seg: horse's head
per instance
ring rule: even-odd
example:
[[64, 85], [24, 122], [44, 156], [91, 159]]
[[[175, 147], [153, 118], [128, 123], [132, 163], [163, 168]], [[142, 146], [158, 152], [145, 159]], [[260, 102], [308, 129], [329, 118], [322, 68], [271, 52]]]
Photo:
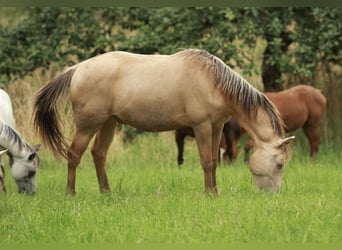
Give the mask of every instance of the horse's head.
[[10, 159], [11, 173], [17, 184], [19, 193], [26, 193], [34, 195], [36, 191], [36, 175], [40, 162], [39, 157], [37, 152], [38, 152], [40, 145], [31, 148], [29, 152], [23, 156], [15, 156], [10, 154]]
[[279, 192], [281, 188], [282, 179], [284, 170], [285, 163], [287, 158], [287, 144], [294, 140], [294, 136], [278, 140], [277, 142], [268, 144], [264, 143], [258, 144], [255, 145], [254, 152], [249, 162], [250, 170], [253, 176], [254, 181], [258, 188], [262, 189], [266, 191], [275, 192]]

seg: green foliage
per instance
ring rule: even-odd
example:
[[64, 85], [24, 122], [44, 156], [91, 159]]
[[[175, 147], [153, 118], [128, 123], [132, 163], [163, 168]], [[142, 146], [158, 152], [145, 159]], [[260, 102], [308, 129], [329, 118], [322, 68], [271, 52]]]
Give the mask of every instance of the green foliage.
[[333, 63], [341, 65], [342, 51], [342, 45], [341, 47], [342, 39], [341, 33], [342, 27], [342, 13], [340, 8], [311, 8], [305, 9], [293, 9], [294, 14], [293, 17], [297, 24], [296, 31], [291, 34], [292, 39], [299, 42], [300, 46], [295, 50], [296, 63], [298, 64], [298, 72], [308, 76], [314, 73], [318, 63]]
[[[251, 57], [250, 50], [255, 47], [257, 37], [261, 37], [269, 42], [271, 54], [266, 60], [271, 65], [278, 65], [282, 72], [289, 73], [297, 73], [301, 75], [312, 75], [318, 62], [341, 64], [341, 9], [337, 8], [219, 8], [215, 7], [179, 8], [125, 8], [121, 7], [109, 8], [45, 8], [35, 7], [25, 9], [26, 18], [22, 18], [14, 25], [2, 25], [0, 29], [0, 77], [3, 82], [8, 82], [11, 76], [22, 77], [38, 67], [48, 67], [53, 61], [64, 66], [110, 50], [125, 50], [141, 53], [172, 53], [182, 48], [193, 47], [203, 48], [216, 55], [233, 67], [237, 66], [244, 69], [244, 73], [251, 73], [255, 59]], [[293, 53], [284, 52], [284, 46], [288, 45], [287, 38], [298, 44]], [[287, 28], [295, 23], [294, 28]]]

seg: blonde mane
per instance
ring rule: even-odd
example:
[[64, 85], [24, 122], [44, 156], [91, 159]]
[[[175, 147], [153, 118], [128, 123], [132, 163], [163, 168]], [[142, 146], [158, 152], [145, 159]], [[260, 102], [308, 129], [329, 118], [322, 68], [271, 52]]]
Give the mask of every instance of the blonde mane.
[[284, 137], [284, 124], [279, 113], [275, 107], [264, 94], [260, 92], [244, 79], [244, 78], [234, 71], [221, 60], [204, 50], [194, 49], [189, 49], [178, 52], [183, 55], [187, 64], [192, 67], [198, 67], [199, 70], [207, 70], [213, 78], [213, 84], [220, 89], [229, 102], [238, 107], [247, 115], [247, 117], [252, 119], [256, 117], [258, 109], [261, 108], [266, 113], [273, 128], [276, 134], [282, 138]]

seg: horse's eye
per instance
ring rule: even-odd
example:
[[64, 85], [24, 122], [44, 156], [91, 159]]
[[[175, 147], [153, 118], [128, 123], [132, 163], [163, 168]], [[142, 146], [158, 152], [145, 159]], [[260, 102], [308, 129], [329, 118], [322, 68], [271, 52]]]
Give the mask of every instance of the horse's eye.
[[31, 161], [35, 158], [36, 154], [34, 153], [32, 153], [28, 158], [29, 161]]

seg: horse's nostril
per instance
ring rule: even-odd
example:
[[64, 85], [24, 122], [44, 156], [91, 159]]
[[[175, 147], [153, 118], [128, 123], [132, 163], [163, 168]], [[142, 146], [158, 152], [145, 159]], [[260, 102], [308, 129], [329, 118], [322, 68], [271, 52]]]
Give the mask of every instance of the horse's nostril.
[[36, 171], [32, 170], [31, 169], [28, 173], [27, 177], [29, 178], [33, 177], [36, 173]]

